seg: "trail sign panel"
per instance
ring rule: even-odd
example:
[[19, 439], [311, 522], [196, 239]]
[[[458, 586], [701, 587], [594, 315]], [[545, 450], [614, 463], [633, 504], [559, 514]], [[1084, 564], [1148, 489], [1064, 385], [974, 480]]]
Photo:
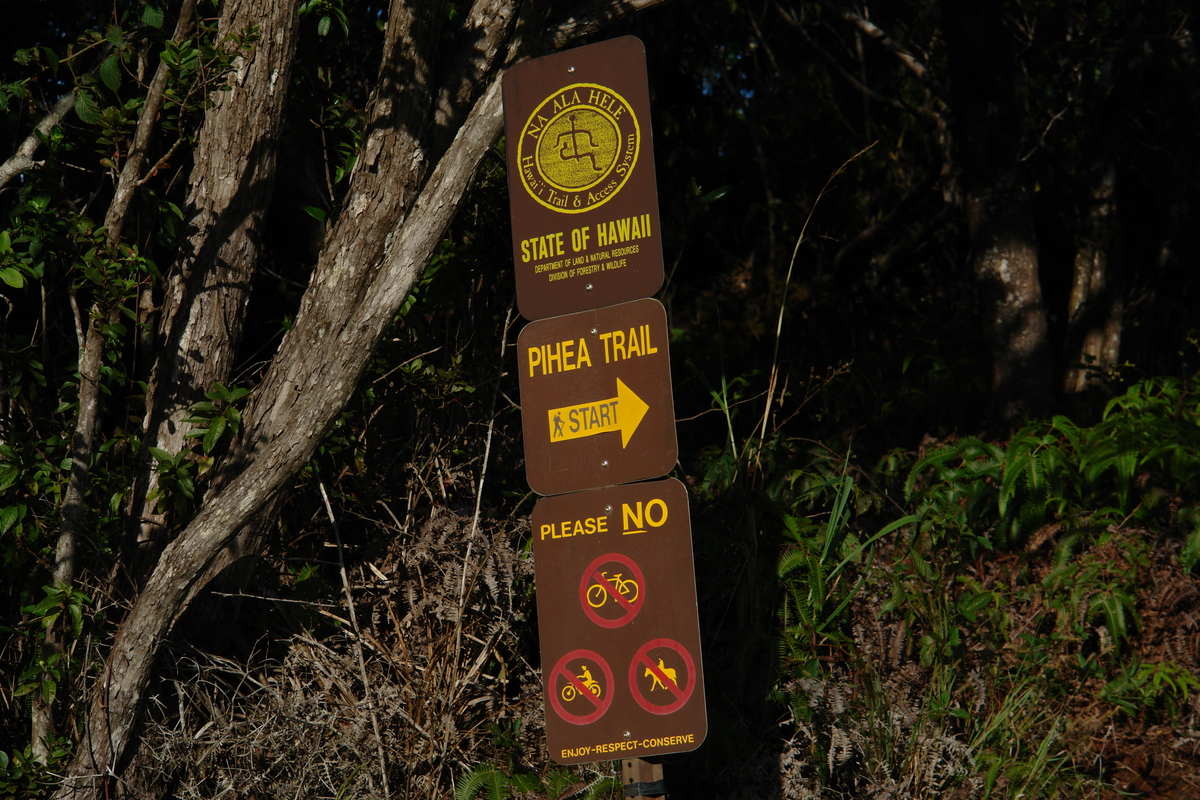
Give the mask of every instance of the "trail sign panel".
[[678, 460], [668, 352], [665, 308], [655, 299], [645, 299], [608, 307], [528, 323], [518, 338], [519, 379], [527, 479], [532, 490], [543, 495], [551, 495], [664, 476]]
[[531, 321], [652, 296], [662, 284], [664, 275], [655, 174], [651, 141], [649, 99], [644, 46], [636, 37], [625, 36], [519, 64], [504, 75], [503, 92], [514, 258], [519, 311]]
[[531, 516], [546, 715], [547, 742], [551, 756], [560, 763], [571, 764], [690, 751], [705, 739], [707, 727], [687, 492], [679, 481], [671, 479], [542, 498]]

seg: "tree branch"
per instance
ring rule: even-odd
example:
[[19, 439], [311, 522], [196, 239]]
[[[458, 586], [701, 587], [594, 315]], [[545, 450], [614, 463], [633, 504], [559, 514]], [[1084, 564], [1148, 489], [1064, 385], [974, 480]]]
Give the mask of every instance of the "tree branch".
[[[136, 127], [134, 139], [120, 174], [114, 195], [105, 218], [105, 225], [108, 242], [113, 243], [119, 240], [135, 191], [142, 183], [143, 169], [149, 144], [165, 100], [165, 89], [170, 69], [161, 59], [148, 89], [146, 99]], [[195, 11], [197, 0], [184, 0], [172, 39], [173, 43], [179, 43], [189, 35], [194, 24]]]
[[0, 165], [0, 192], [14, 178], [19, 174], [27, 172], [40, 166], [40, 162], [34, 161], [33, 156], [39, 146], [52, 129], [61, 123], [66, 116], [73, 108], [75, 100], [74, 94], [68, 92], [58, 100], [50, 111], [37, 125], [34, 130], [17, 149], [16, 153]]
[[[925, 80], [928, 76], [928, 71], [924, 64], [888, 34], [868, 19], [855, 12], [840, 6], [830, 0], [818, 0], [822, 5], [848, 22], [892, 52], [900, 61], [920, 79]], [[784, 13], [786, 19], [790, 15]]]
[[553, 50], [558, 50], [577, 39], [597, 32], [616, 21], [669, 1], [667, 0], [595, 0], [581, 4], [577, 12], [551, 25], [545, 33], [545, 39]]
[[[119, 630], [104, 671], [94, 688], [85, 725], [92, 740], [102, 742], [103, 753], [77, 749], [56, 799], [95, 797], [102, 787], [91, 785], [90, 775], [121, 772], [134, 747], [134, 733], [158, 650], [180, 615], [213, 576], [212, 567], [245, 526], [288, 486], [319, 444], [326, 429], [352, 395], [376, 343], [423, 272], [478, 168], [502, 130], [500, 59], [514, 40], [513, 0], [485, 0], [478, 9], [506, 15], [507, 29], [488, 29], [487, 44], [474, 49], [472, 71], [489, 77], [487, 85], [449, 93], [471, 110], [443, 150], [430, 149], [434, 104], [411, 102], [411, 96], [427, 88], [429, 64], [419, 62], [422, 55], [388, 44], [380, 71], [380, 87], [342, 214], [329, 234], [295, 320], [243, 414], [243, 434], [217, 469], [214, 485], [197, 514], [165, 550]], [[592, 4], [605, 20], [653, 5], [662, 0]], [[409, 20], [403, 0], [395, 0], [391, 20]], [[572, 32], [599, 28], [577, 16]], [[463, 75], [457, 65], [449, 64], [442, 75]], [[389, 24], [388, 37], [399, 36], [403, 27]], [[511, 51], [506, 61], [522, 55]]]

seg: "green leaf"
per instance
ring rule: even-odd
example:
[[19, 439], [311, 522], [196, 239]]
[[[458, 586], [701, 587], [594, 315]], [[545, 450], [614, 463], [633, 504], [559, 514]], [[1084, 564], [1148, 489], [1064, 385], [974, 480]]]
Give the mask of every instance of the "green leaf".
[[72, 633], [77, 638], [81, 635], [83, 623], [82, 610], [80, 605], [73, 603], [68, 606], [68, 610], [71, 620]]
[[110, 44], [115, 48], [119, 48], [123, 46], [125, 42], [125, 37], [124, 33], [120, 27], [116, 25], [110, 25], [106, 33], [106, 37]]
[[206, 454], [210, 454], [224, 432], [227, 423], [224, 417], [219, 416], [213, 419], [203, 440], [203, 449]]
[[318, 221], [323, 223], [326, 221], [327, 215], [326, 211], [318, 207], [309, 205], [302, 206], [302, 210], [307, 214]]
[[717, 188], [703, 195], [699, 200], [700, 205], [706, 206], [725, 196], [731, 189], [732, 185], [726, 185]]
[[6, 533], [19, 519], [23, 514], [25, 507], [22, 505], [13, 505], [0, 509], [0, 534]]
[[25, 284], [24, 276], [16, 268], [10, 267], [0, 268], [0, 280], [14, 288], [23, 288]]
[[47, 47], [41, 47], [42, 54], [50, 68], [52, 72], [56, 72], [60, 62], [58, 55], [51, 49]]
[[99, 69], [100, 76], [104, 84], [114, 93], [118, 91], [120, 87], [121, 79], [120, 58], [115, 54], [111, 55], [102, 62]]
[[1181, 567], [1185, 573], [1190, 573], [1200, 561], [1200, 524], [1197, 524], [1185, 539], [1180, 551], [1178, 558]]
[[158, 462], [173, 463], [173, 456], [167, 451], [157, 448], [152, 447], [149, 448], [150, 452]]
[[148, 4], [143, 8], [141, 18], [143, 23], [154, 28], [162, 28], [164, 21], [164, 15], [163, 11], [155, 6]]
[[317, 25], [318, 34], [323, 37], [327, 35], [331, 28], [332, 19], [328, 16], [322, 16]]
[[76, 91], [75, 106], [76, 115], [86, 124], [93, 124], [99, 119], [99, 107], [94, 97], [90, 91], [84, 88], [80, 88]]

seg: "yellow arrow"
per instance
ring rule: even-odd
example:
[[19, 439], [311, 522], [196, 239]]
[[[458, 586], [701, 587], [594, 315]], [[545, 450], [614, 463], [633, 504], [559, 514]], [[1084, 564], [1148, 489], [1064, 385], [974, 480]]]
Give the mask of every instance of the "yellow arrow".
[[547, 411], [550, 437], [552, 443], [590, 436], [617, 430], [621, 431], [622, 449], [626, 446], [650, 407], [618, 378], [616, 382], [617, 396], [599, 401], [551, 409]]

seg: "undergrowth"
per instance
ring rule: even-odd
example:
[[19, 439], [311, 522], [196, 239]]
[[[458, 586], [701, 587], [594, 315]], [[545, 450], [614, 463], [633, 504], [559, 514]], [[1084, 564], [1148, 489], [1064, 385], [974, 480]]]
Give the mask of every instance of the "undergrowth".
[[[1174, 757], [1200, 743], [1200, 580], [1200, 499], [1193, 488], [1200, 466], [1200, 379], [1145, 380], [1110, 402], [1098, 423], [1084, 427], [1063, 416], [1030, 424], [1002, 442], [966, 437], [927, 444], [920, 452], [892, 453], [868, 469], [817, 443], [777, 438], [711, 453], [696, 487], [698, 581], [709, 584], [709, 559], [731, 580], [716, 581], [702, 605], [707, 673], [721, 676], [710, 698], [710, 740], [702, 752], [677, 758], [693, 774], [721, 775], [731, 756], [748, 765], [720, 796], [968, 798], [1108, 797], [1159, 791], [1171, 780], [1140, 747], [1146, 731], [1164, 731]], [[772, 714], [781, 736], [753, 730], [760, 720], [741, 687], [763, 688], [762, 714]], [[685, 794], [707, 785], [683, 779]]]

